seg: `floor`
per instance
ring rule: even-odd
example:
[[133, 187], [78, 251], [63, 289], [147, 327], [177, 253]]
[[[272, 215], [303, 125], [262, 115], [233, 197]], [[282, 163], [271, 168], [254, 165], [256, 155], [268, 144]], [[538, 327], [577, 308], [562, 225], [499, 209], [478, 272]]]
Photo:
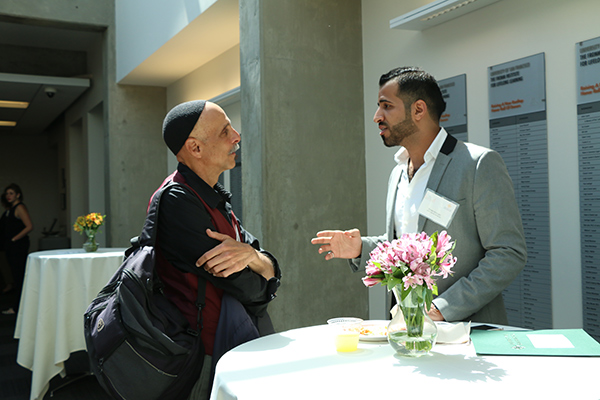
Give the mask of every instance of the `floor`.
[[[28, 400], [30, 395], [31, 371], [17, 364], [16, 360], [19, 341], [13, 338], [16, 320], [16, 315], [0, 315], [0, 400]], [[45, 394], [44, 399], [61, 400], [111, 400], [99, 385], [94, 377], [84, 374], [87, 367], [87, 357], [85, 353], [81, 352], [72, 355], [66, 364], [67, 377], [63, 378], [56, 376], [50, 383], [50, 390]], [[10, 299], [10, 295], [2, 294], [0, 298], [0, 310], [7, 309]]]

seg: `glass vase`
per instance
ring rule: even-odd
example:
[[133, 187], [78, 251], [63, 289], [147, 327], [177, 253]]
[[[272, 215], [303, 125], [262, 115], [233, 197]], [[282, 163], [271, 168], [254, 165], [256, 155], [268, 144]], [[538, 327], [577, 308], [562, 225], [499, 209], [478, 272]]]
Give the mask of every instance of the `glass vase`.
[[87, 252], [96, 252], [99, 246], [95, 239], [95, 232], [86, 232], [87, 239], [84, 243], [83, 245], [83, 249]]
[[437, 335], [437, 327], [433, 320], [430, 318], [425, 310], [424, 293], [422, 287], [413, 288], [403, 301], [401, 298], [401, 287], [394, 287], [393, 292], [396, 298], [398, 306], [397, 311], [388, 326], [388, 341], [395, 350], [397, 355], [412, 357], [418, 357], [429, 354], [435, 343]]

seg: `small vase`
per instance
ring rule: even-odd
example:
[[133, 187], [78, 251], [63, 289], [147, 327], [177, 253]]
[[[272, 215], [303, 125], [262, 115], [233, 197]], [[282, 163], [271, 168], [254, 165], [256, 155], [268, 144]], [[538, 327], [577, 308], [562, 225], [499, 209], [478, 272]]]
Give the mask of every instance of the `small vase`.
[[395, 350], [397, 354], [402, 356], [417, 357], [429, 354], [436, 341], [437, 333], [437, 327], [433, 321], [426, 312], [423, 295], [423, 290], [421, 287], [413, 288], [403, 301], [401, 298], [401, 287], [394, 287], [393, 291], [397, 301], [398, 307], [395, 315], [388, 326], [388, 341]]
[[87, 252], [93, 252], [97, 251], [98, 247], [98, 244], [95, 239], [95, 233], [93, 232], [86, 232], [87, 238], [83, 245], [83, 249]]

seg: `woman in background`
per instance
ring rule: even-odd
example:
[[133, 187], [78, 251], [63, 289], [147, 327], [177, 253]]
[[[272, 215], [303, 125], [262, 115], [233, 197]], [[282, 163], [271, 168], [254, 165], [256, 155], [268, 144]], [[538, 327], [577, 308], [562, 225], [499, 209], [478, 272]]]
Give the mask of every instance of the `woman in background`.
[[3, 314], [14, 314], [17, 312], [20, 300], [25, 270], [29, 247], [29, 240], [28, 233], [33, 230], [33, 225], [25, 204], [23, 202], [23, 195], [19, 186], [13, 183], [5, 189], [4, 194], [11, 207], [8, 211], [5, 223], [5, 232], [4, 236], [5, 244], [6, 257], [12, 273], [14, 294], [13, 306], [6, 310], [2, 311]]

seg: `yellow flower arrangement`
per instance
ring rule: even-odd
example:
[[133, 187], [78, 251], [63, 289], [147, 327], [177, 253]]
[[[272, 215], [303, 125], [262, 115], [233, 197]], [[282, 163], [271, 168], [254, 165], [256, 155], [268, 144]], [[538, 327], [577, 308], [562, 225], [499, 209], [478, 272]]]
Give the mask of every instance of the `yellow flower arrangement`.
[[85, 232], [87, 236], [95, 236], [100, 226], [102, 226], [106, 217], [98, 213], [91, 213], [84, 216], [79, 216], [76, 220], [74, 227], [74, 231], [81, 233]]

